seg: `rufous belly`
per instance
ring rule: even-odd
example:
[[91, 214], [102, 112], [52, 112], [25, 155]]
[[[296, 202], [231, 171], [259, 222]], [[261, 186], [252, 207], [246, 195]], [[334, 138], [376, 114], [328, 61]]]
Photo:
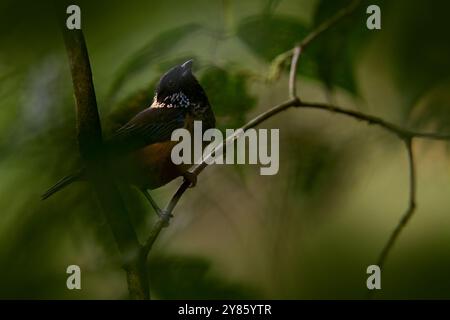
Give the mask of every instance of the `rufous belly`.
[[122, 178], [128, 182], [140, 188], [153, 189], [160, 187], [166, 184], [176, 178], [183, 175], [186, 170], [189, 169], [190, 165], [175, 165], [171, 159], [171, 153], [172, 149], [177, 142], [171, 141], [153, 144], [138, 150], [115, 162], [120, 169]]

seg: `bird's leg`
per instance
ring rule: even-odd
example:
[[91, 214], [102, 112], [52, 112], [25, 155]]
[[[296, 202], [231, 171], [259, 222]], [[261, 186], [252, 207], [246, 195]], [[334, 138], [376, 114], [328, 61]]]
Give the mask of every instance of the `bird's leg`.
[[162, 211], [154, 200], [151, 196], [148, 190], [144, 188], [139, 189], [149, 202], [152, 207], [155, 211], [158, 216], [160, 216], [162, 212]]
[[144, 195], [149, 202], [156, 213], [160, 218], [166, 220], [168, 224], [168, 222], [172, 216], [171, 214], [167, 214], [164, 210], [160, 209], [159, 207], [152, 197], [147, 189], [142, 188], [140, 190]]
[[183, 174], [184, 179], [190, 183], [189, 187], [192, 188], [196, 186], [197, 182], [197, 175], [189, 171], [185, 171]]

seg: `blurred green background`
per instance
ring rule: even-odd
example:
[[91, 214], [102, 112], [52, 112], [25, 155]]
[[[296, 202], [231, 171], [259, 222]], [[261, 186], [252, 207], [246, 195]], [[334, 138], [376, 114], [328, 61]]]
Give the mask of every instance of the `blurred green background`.
[[[267, 128], [280, 128], [280, 172], [274, 176], [260, 176], [258, 166], [214, 166], [202, 173], [196, 188], [188, 191], [181, 201], [169, 228], [164, 229], [150, 256], [150, 287], [154, 298], [274, 298], [279, 299], [366, 298], [366, 266], [372, 265], [407, 206], [408, 171], [405, 147], [395, 136], [345, 117], [315, 110], [290, 110], [263, 124]], [[0, 6], [0, 298], [113, 299], [127, 298], [126, 282], [112, 235], [88, 187], [82, 183], [76, 184], [42, 203], [39, 195], [58, 179], [76, 168], [80, 161], [76, 144], [73, 95], [68, 63], [51, 2], [1, 1]], [[90, 55], [98, 101], [105, 135], [150, 102], [155, 82], [166, 69], [188, 58], [195, 58], [194, 70], [209, 96], [221, 128], [234, 128], [287, 97], [287, 65], [276, 78], [270, 63], [276, 55], [288, 49], [322, 21], [347, 4], [346, 0], [160, 1], [78, 1], [82, 11], [82, 24]], [[362, 9], [314, 42], [300, 61], [299, 89], [301, 97], [309, 101], [331, 102], [372, 114], [413, 129], [450, 133], [450, 50], [448, 17], [449, 1], [378, 1], [363, 1]], [[390, 255], [382, 275], [382, 288], [376, 298], [450, 298], [450, 181], [448, 143], [417, 140], [414, 146], [418, 176], [418, 210]], [[123, 188], [123, 193], [139, 235], [144, 240], [155, 216], [146, 201], [133, 189]], [[365, 8], [370, 4], [378, 4], [382, 11], [382, 30], [367, 31]], [[82, 290], [67, 290], [65, 268], [74, 263], [82, 269]], [[179, 181], [152, 192], [159, 203], [166, 203]]]

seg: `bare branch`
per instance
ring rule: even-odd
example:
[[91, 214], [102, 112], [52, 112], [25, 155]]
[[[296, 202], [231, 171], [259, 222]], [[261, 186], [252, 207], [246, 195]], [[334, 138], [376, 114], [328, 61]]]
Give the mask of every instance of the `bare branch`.
[[[396, 135], [406, 141], [410, 141], [414, 138], [420, 138], [438, 140], [450, 140], [450, 134], [426, 133], [408, 130], [375, 116], [370, 115], [357, 111], [347, 109], [337, 106], [319, 103], [303, 102], [297, 98], [293, 98], [270, 109], [254, 118], [241, 128], [237, 130], [235, 134], [224, 141], [209, 154], [205, 156], [205, 159], [224, 149], [226, 145], [233, 143], [242, 133], [251, 128], [255, 127], [275, 115], [292, 107], [318, 109], [341, 114], [358, 120], [367, 122], [369, 124], [376, 125]], [[165, 218], [160, 218], [153, 227], [142, 250], [145, 255], [147, 255], [163, 227], [167, 224], [167, 220], [173, 213], [173, 211], [181, 197], [188, 188], [189, 182], [183, 182], [174, 195], [165, 209]], [[198, 175], [208, 166], [207, 162], [204, 160], [192, 169], [193, 174]], [[409, 215], [407, 220], [402, 222], [402, 228], [405, 226], [411, 215]], [[412, 189], [415, 189], [415, 181]], [[413, 164], [413, 160], [409, 163]], [[413, 191], [410, 195], [414, 195]], [[400, 232], [398, 231], [396, 238]], [[410, 171], [413, 172], [414, 168]]]
[[147, 256], [157, 238], [163, 227], [167, 225], [174, 209], [178, 202], [181, 198], [184, 193], [189, 187], [189, 181], [184, 181], [179, 187], [176, 192], [171, 199], [164, 211], [164, 216], [159, 218], [153, 226], [147, 239], [142, 249], [143, 256]]
[[429, 133], [419, 132], [411, 130], [406, 129], [375, 116], [367, 114], [357, 111], [347, 109], [332, 105], [322, 103], [306, 102], [299, 102], [298, 107], [319, 109], [348, 116], [359, 120], [367, 122], [369, 124], [377, 125], [397, 135], [402, 139], [411, 138], [418, 138], [434, 140], [450, 140], [450, 134]]
[[408, 207], [404, 215], [396, 227], [382, 251], [379, 257], [377, 265], [382, 269], [388, 255], [392, 249], [402, 231], [412, 217], [415, 211], [416, 205], [416, 178], [414, 158], [412, 143], [412, 138], [410, 139], [405, 139], [404, 141], [407, 149], [409, 168], [409, 186], [410, 184]]
[[289, 93], [291, 98], [296, 98], [297, 96], [297, 83], [296, 85], [297, 67], [299, 58], [302, 51], [302, 47], [297, 45], [294, 49], [291, 61], [290, 73], [289, 80]]
[[[230, 144], [240, 137], [241, 134], [247, 130], [256, 126], [275, 115], [291, 107], [299, 104], [299, 100], [295, 98], [287, 101], [272, 108], [261, 114], [236, 131], [234, 135], [225, 140], [210, 153], [206, 156], [202, 162], [194, 167], [191, 172], [198, 176], [208, 165], [205, 159], [220, 151], [221, 153], [226, 145]], [[159, 218], [154, 224], [146, 241], [142, 249], [142, 254], [147, 256], [162, 229], [168, 222], [175, 208], [182, 196], [189, 187], [189, 182], [184, 181], [177, 190], [169, 202], [164, 211], [164, 216]]]
[[[343, 8], [339, 11], [333, 16], [329, 19], [320, 24], [317, 28], [313, 30], [301, 41], [293, 48], [300, 48], [300, 51], [302, 51], [321, 35], [327, 31], [346, 17], [350, 15], [357, 9], [361, 2], [361, 0], [352, 0], [348, 6]], [[295, 50], [290, 49], [278, 55], [273, 61], [273, 68], [278, 68], [283, 65], [284, 61], [290, 58], [295, 54]], [[292, 78], [292, 71], [297, 69], [297, 62], [295, 62], [295, 68], [292, 68], [293, 62], [293, 58], [291, 61], [291, 80]], [[277, 72], [271, 71], [272, 74]], [[294, 93], [296, 88], [291, 88], [294, 89]], [[298, 57], [295, 59], [298, 60]]]
[[343, 8], [334, 15], [330, 19], [326, 20], [304, 38], [298, 45], [303, 49], [304, 49], [319, 36], [328, 30], [336, 24], [354, 12], [357, 8], [361, 2], [361, 0], [352, 0], [348, 6]]
[[[230, 136], [211, 152], [205, 156], [205, 159], [210, 157], [215, 154], [221, 150], [223, 150], [225, 146], [231, 144], [236, 140], [247, 130], [255, 127], [266, 120], [279, 113], [286, 110], [291, 107], [300, 105], [300, 102], [298, 98], [293, 98], [273, 107], [259, 115], [250, 121], [242, 127], [236, 130], [234, 135]], [[204, 159], [200, 164], [196, 165], [192, 171], [196, 175], [200, 174], [208, 165]]]

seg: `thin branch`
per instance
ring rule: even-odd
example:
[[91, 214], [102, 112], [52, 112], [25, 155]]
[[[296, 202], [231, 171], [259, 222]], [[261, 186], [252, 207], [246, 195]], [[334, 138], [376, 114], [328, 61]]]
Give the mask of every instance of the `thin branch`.
[[397, 135], [402, 139], [411, 138], [418, 138], [434, 140], [450, 140], [450, 134], [431, 133], [425, 132], [420, 132], [406, 129], [399, 126], [390, 122], [386, 121], [379, 117], [367, 114], [357, 111], [347, 109], [337, 106], [327, 104], [323, 103], [305, 102], [299, 102], [297, 107], [318, 109], [325, 110], [330, 112], [337, 113], [351, 117], [361, 121], [364, 121], [371, 125], [377, 125]]
[[415, 211], [416, 207], [416, 181], [415, 164], [413, 151], [412, 138], [410, 139], [406, 139], [404, 140], [407, 151], [408, 156], [409, 170], [409, 194], [408, 207], [405, 213], [400, 221], [394, 230], [385, 246], [382, 251], [379, 257], [377, 264], [381, 270], [384, 265], [388, 255], [391, 251], [393, 247], [398, 239], [402, 231], [412, 217]]
[[189, 187], [190, 183], [188, 181], [184, 181], [179, 187], [171, 199], [164, 211], [164, 215], [157, 220], [153, 226], [147, 239], [142, 249], [142, 255], [147, 256], [163, 227], [167, 225], [174, 209], [178, 202], [181, 198], [184, 193]]
[[297, 106], [301, 103], [298, 98], [294, 98], [286, 101], [280, 104], [275, 106], [259, 115], [250, 121], [242, 127], [236, 130], [234, 134], [225, 140], [217, 147], [207, 155], [204, 158], [202, 162], [194, 167], [191, 173], [198, 175], [208, 166], [207, 159], [213, 157], [211, 156], [216, 155], [224, 149], [228, 145], [232, 144], [236, 140], [247, 130], [255, 127], [263, 122], [268, 119], [281, 112], [286, 110], [291, 107]]
[[[275, 115], [289, 108], [299, 104], [298, 98], [294, 98], [289, 100], [270, 109], [254, 118], [241, 128], [235, 131], [235, 134], [225, 140], [205, 157], [202, 162], [194, 167], [191, 172], [198, 176], [208, 165], [206, 159], [217, 153], [222, 151], [226, 146], [232, 143], [236, 140], [247, 130], [256, 126]], [[164, 211], [164, 216], [158, 219], [153, 226], [142, 249], [142, 255], [148, 255], [148, 254], [161, 231], [164, 226], [167, 225], [168, 221], [172, 215], [175, 208], [182, 196], [189, 187], [190, 182], [184, 181], [177, 190], [169, 202]]]
[[[321, 23], [318, 27], [313, 30], [301, 41], [293, 48], [300, 48], [300, 51], [302, 51], [321, 35], [327, 31], [332, 27], [337, 24], [346, 17], [352, 14], [358, 7], [361, 3], [361, 0], [352, 0], [348, 6], [343, 8], [339, 11], [333, 16], [329, 19]], [[276, 67], [280, 67], [284, 61], [290, 58], [294, 55], [295, 51], [296, 50], [290, 49], [278, 55], [273, 61], [273, 65]], [[297, 67], [293, 68], [291, 67], [291, 73], [293, 69], [297, 70]], [[293, 61], [291, 59], [291, 66]]]
[[[419, 132], [408, 130], [375, 116], [352, 110], [347, 109], [337, 106], [319, 103], [303, 102], [296, 98], [292, 98], [264, 112], [253, 119], [239, 129], [235, 131], [235, 134], [225, 140], [211, 152], [205, 156], [203, 161], [190, 171], [197, 176], [208, 166], [206, 159], [220, 152], [228, 145], [232, 143], [236, 140], [247, 130], [255, 127], [275, 115], [292, 107], [318, 109], [340, 114], [365, 122], [372, 125], [376, 125], [398, 136], [404, 140], [409, 140], [414, 137], [419, 138], [438, 140], [450, 140], [450, 135], [446, 134], [428, 133]], [[178, 189], [172, 198], [164, 211], [166, 218], [161, 218], [156, 222], [151, 231], [143, 248], [143, 252], [147, 255], [150, 250], [157, 237], [169, 218], [181, 197], [188, 188], [189, 182], [184, 182]]]
[[[406, 129], [375, 116], [352, 110], [347, 109], [337, 106], [319, 103], [303, 102], [297, 98], [293, 98], [272, 108], [257, 116], [235, 132], [235, 134], [224, 141], [210, 153], [206, 155], [203, 161], [192, 169], [192, 174], [199, 175], [208, 165], [206, 159], [224, 149], [226, 145], [230, 144], [240, 137], [242, 133], [251, 128], [255, 127], [275, 115], [292, 107], [318, 109], [340, 114], [365, 122], [372, 125], [376, 125], [400, 137], [402, 140], [409, 141], [413, 138], [420, 138], [436, 140], [450, 140], [450, 134], [427, 133], [419, 132]], [[151, 249], [159, 234], [162, 229], [166, 224], [181, 197], [188, 188], [189, 184], [187, 181], [182, 183], [164, 210], [165, 218], [160, 218], [154, 225], [142, 250], [143, 254], [147, 255]], [[407, 219], [402, 220], [401, 227], [398, 231], [395, 237], [398, 237], [402, 228], [406, 225], [410, 217], [410, 214]], [[415, 179], [414, 181], [413, 189], [415, 189]], [[410, 195], [415, 195], [412, 191]], [[389, 246], [388, 252], [391, 246]]]
[[291, 98], [296, 98], [297, 96], [297, 87], [296, 83], [297, 73], [297, 69], [298, 61], [302, 51], [302, 46], [296, 46], [293, 51], [293, 55], [292, 55], [290, 71], [289, 80], [289, 93]]
[[327, 31], [336, 24], [351, 14], [357, 9], [361, 2], [361, 0], [352, 0], [348, 6], [343, 8], [334, 15], [330, 19], [326, 20], [322, 23], [314, 30], [305, 37], [298, 45], [303, 49], [304, 49], [319, 36], [323, 33]]

